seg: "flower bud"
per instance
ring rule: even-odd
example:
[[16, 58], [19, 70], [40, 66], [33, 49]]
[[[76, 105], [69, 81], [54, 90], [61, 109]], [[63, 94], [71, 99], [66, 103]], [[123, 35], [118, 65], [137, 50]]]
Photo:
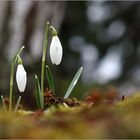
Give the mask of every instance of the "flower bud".
[[25, 70], [22, 64], [19, 64], [17, 68], [16, 75], [16, 80], [18, 88], [20, 92], [24, 92], [26, 86], [27, 80], [27, 75]]
[[61, 63], [63, 52], [61, 43], [58, 37], [59, 36], [53, 36], [52, 39], [50, 46], [50, 55], [52, 63], [58, 65]]

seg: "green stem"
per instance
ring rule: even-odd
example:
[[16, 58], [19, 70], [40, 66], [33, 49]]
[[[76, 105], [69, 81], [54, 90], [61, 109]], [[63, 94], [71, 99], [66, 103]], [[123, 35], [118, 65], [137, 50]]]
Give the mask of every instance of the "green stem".
[[9, 111], [13, 110], [12, 109], [12, 105], [13, 91], [13, 86], [14, 72], [14, 66], [18, 58], [18, 57], [24, 48], [24, 47], [25, 46], [21, 47], [15, 56], [12, 61], [11, 68], [10, 81], [10, 87], [9, 100]]
[[15, 110], [15, 113], [18, 109], [21, 101], [21, 96], [19, 96], [19, 97], [15, 106], [14, 112]]
[[9, 102], [9, 111], [13, 110], [12, 109], [12, 97], [13, 85], [14, 71], [14, 61], [12, 61], [11, 68], [10, 82], [10, 89]]
[[44, 78], [45, 64], [46, 54], [48, 39], [48, 34], [49, 22], [47, 22], [46, 25], [46, 29], [44, 41], [43, 48], [42, 61], [41, 74], [41, 91], [43, 97], [44, 95]]

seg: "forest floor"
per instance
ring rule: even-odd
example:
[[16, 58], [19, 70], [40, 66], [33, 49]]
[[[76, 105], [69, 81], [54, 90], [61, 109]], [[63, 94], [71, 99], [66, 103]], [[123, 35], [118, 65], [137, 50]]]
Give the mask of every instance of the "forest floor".
[[[140, 93], [137, 93], [129, 97], [124, 97], [120, 98], [116, 97], [115, 93], [111, 92], [106, 96], [102, 97], [99, 92], [95, 92], [84, 98], [84, 101], [78, 101], [75, 99], [67, 99], [67, 101], [63, 101], [57, 98], [57, 104], [52, 105], [48, 106], [44, 111], [40, 110], [35, 111], [26, 111], [21, 109], [14, 113], [10, 113], [7, 111], [0, 111], [0, 138], [60, 138], [58, 139], [65, 138], [86, 138], [84, 139], [91, 138], [107, 138], [105, 139], [112, 138], [140, 138]], [[47, 103], [51, 100], [47, 101]], [[56, 104], [56, 99], [55, 102]]]

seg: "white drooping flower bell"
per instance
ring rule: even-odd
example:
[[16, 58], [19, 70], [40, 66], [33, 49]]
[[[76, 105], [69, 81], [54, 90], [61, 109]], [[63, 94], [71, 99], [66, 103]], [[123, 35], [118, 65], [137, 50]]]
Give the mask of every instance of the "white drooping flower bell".
[[18, 88], [20, 92], [24, 92], [25, 90], [26, 85], [27, 81], [27, 75], [25, 70], [22, 64], [19, 64], [17, 68], [16, 75], [16, 80]]
[[52, 37], [52, 40], [50, 46], [50, 55], [52, 63], [58, 65], [61, 63], [63, 52], [61, 43], [57, 35], [56, 35]]

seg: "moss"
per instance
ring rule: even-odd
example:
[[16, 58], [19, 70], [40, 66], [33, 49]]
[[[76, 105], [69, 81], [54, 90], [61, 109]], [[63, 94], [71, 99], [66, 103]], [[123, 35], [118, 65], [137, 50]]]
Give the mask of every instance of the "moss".
[[[35, 112], [29, 111], [19, 110], [15, 113], [11, 113], [0, 110], [0, 138], [107, 138], [105, 139], [112, 138], [140, 138], [140, 113], [139, 109], [140, 103], [140, 94], [138, 93], [131, 97], [123, 99], [123, 101], [119, 100], [118, 102], [111, 104], [107, 104], [103, 103], [99, 100], [98, 104], [90, 104], [85, 102], [80, 102], [80, 105], [71, 107], [67, 104], [65, 102], [57, 105], [52, 105], [44, 111], [38, 110]], [[92, 97], [97, 97], [96, 95]]]

